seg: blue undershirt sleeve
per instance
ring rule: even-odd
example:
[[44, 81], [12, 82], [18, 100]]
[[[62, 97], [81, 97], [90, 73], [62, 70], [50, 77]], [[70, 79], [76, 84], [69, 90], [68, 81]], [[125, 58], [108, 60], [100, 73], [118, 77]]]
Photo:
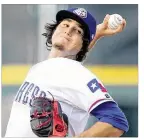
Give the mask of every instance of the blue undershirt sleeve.
[[111, 124], [112, 126], [122, 130], [126, 132], [128, 131], [129, 127], [127, 119], [122, 111], [118, 106], [116, 103], [112, 102], [106, 102], [104, 103], [103, 103], [97, 107], [93, 109], [90, 113], [94, 116], [101, 122], [105, 122]]

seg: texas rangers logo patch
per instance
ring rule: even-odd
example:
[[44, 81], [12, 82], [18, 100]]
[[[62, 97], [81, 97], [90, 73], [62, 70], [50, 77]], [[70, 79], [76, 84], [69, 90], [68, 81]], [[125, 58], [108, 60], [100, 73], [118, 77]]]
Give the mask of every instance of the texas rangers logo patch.
[[87, 18], [87, 11], [83, 8], [79, 8], [73, 11], [73, 12], [77, 14], [79, 16], [83, 18]]
[[106, 88], [102, 86], [103, 85], [99, 83], [96, 79], [92, 79], [90, 82], [89, 81], [87, 85], [91, 92], [93, 93], [97, 91], [99, 89], [103, 92], [107, 92]]

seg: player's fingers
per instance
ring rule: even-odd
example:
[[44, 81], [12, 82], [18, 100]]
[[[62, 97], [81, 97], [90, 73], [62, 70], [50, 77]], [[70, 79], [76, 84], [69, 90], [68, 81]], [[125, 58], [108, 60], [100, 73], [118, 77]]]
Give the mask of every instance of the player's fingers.
[[123, 23], [123, 30], [126, 26], [126, 20], [124, 18]]
[[114, 30], [113, 29], [113, 34], [119, 33], [122, 32], [126, 25], [126, 20], [124, 19], [122, 24], [118, 26], [118, 28]]
[[122, 31], [123, 29], [123, 25], [120, 25], [115, 31], [115, 33], [118, 33]]
[[126, 20], [124, 19], [123, 18], [123, 22], [120, 27], [120, 31], [124, 30], [124, 29], [126, 26]]
[[111, 15], [107, 14], [104, 19], [103, 22], [106, 26], [108, 23], [108, 19], [109, 21], [110, 16]]
[[117, 29], [113, 30], [112, 30], [111, 34], [115, 34], [121, 32], [122, 30], [122, 26], [119, 26]]
[[119, 27], [120, 33], [126, 26], [126, 20], [124, 18], [123, 21], [121, 25]]

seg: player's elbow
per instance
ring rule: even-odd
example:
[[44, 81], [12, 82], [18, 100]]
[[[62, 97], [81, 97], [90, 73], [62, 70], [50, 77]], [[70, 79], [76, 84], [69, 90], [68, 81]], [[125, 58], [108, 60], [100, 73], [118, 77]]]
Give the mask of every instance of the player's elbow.
[[113, 135], [113, 136], [118, 137], [122, 136], [124, 133], [124, 131], [116, 128], [116, 131]]
[[110, 123], [102, 122], [98, 121], [100, 122], [95, 123], [100, 126], [98, 127], [103, 129], [100, 130], [103, 130], [103, 136], [106, 137], [118, 137], [122, 136], [125, 131], [121, 129], [115, 127], [111, 124]]
[[119, 137], [123, 135], [125, 131], [112, 126], [113, 127], [111, 132], [109, 133], [108, 137]]

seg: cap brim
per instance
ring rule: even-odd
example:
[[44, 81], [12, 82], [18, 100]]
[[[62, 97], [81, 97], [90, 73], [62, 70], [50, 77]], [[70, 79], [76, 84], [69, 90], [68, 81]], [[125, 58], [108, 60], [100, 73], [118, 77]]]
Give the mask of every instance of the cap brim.
[[90, 41], [90, 33], [89, 29], [87, 25], [80, 17], [73, 13], [65, 10], [62, 10], [58, 12], [56, 16], [56, 19], [58, 22], [63, 20], [67, 18], [69, 18], [75, 20], [83, 26], [85, 27], [86, 31], [85, 35]]

